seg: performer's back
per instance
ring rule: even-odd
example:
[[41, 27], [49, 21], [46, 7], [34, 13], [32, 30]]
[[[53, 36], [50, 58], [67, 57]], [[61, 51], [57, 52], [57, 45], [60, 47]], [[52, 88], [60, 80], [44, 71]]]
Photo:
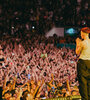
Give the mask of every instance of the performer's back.
[[82, 50], [79, 58], [85, 60], [90, 60], [90, 39], [85, 39], [87, 40], [84, 40], [81, 42]]

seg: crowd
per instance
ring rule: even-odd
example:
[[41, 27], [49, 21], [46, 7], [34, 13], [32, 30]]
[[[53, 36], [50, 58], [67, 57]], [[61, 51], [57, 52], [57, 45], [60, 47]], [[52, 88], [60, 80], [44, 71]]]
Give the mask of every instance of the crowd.
[[[19, 38], [14, 36], [9, 36], [7, 35], [3, 37], [0, 41], [1, 46], [0, 47], [0, 86], [3, 86], [3, 96], [4, 100], [8, 100], [8, 98], [11, 100], [17, 98], [17, 100], [20, 100], [21, 97], [25, 99], [25, 98], [29, 98], [29, 96], [33, 98], [39, 98], [43, 97], [50, 98], [63, 96], [78, 95], [79, 93], [77, 86], [78, 86], [76, 67], [77, 60], [78, 60], [74, 50], [72, 50], [69, 48], [64, 48], [66, 47], [61, 48], [57, 48], [54, 44], [55, 43], [54, 39], [49, 40], [44, 37], [44, 35], [32, 34], [26, 34], [28, 35], [23, 38]], [[25, 100], [30, 100], [31, 99], [27, 99]]]
[[[89, 26], [89, 14], [88, 1], [80, 1], [83, 2], [79, 4], [76, 0], [68, 0], [70, 1], [64, 0], [58, 0], [56, 1], [52, 0], [48, 1], [50, 0], [43, 1], [45, 0], [35, 0], [31, 1], [27, 0], [25, 1], [23, 0], [22, 2], [17, 0], [9, 0], [11, 1], [5, 0], [7, 1], [0, 0], [0, 33], [2, 33], [3, 31], [4, 34], [8, 32], [9, 34], [11, 33], [12, 35], [14, 30], [15, 32], [15, 34], [21, 33], [23, 32], [24, 34], [24, 29], [26, 28], [31, 31], [34, 29], [35, 30], [39, 33], [45, 33], [49, 30], [54, 26], [62, 27], [67, 26], [79, 26], [79, 27], [86, 24], [87, 25]], [[84, 6], [82, 5], [83, 3], [84, 5]]]
[[47, 0], [44, 2], [44, 0], [33, 0], [29, 2], [29, 0], [24, 0], [26, 1], [21, 2], [18, 0], [10, 0], [3, 1], [5, 0], [0, 0], [0, 86], [3, 87], [3, 93], [2, 91], [3, 100], [27, 100], [40, 99], [59, 97], [65, 97], [73, 95], [79, 95], [77, 76], [77, 64], [78, 58], [76, 54], [74, 49], [66, 48], [65, 47], [61, 48], [61, 47], [57, 48], [56, 45], [60, 43], [74, 43], [75, 45], [75, 38], [77, 37], [72, 37], [68, 36], [63, 38], [55, 36], [55, 33], [53, 37], [46, 38], [43, 33], [45, 33], [49, 30], [54, 26], [68, 26], [75, 25], [79, 26], [83, 24], [85, 24], [89, 25], [88, 20], [89, 20], [88, 11], [89, 11], [87, 2], [84, 2], [85, 6], [82, 5], [74, 0], [56, 0], [58, 1], [50, 0], [51, 1]]

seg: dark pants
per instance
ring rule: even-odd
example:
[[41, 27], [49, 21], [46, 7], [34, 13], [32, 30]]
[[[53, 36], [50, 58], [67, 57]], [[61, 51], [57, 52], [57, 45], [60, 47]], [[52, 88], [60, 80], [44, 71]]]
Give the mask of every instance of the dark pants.
[[90, 60], [82, 60], [80, 58], [77, 64], [77, 74], [79, 85], [79, 91], [82, 98], [82, 100], [90, 100]]

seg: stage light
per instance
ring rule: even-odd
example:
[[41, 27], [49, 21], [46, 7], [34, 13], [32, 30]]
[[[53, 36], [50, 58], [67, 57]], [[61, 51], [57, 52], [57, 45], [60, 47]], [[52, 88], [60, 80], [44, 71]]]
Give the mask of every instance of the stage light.
[[64, 29], [64, 33], [65, 37], [67, 35], [73, 36], [78, 33], [78, 29], [74, 27], [70, 27], [72, 28], [66, 28]]
[[33, 27], [32, 25], [32, 29], [35, 29], [34, 25]]
[[13, 25], [12, 28], [13, 29], [14, 29]]
[[74, 32], [76, 31], [72, 28], [71, 28], [67, 30], [67, 33], [72, 34], [76, 33]]

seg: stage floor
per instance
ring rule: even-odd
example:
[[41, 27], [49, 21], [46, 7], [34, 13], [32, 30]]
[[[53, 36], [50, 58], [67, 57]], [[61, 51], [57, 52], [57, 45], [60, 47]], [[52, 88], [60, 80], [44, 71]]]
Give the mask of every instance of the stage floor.
[[[66, 97], [55, 98], [47, 99], [43, 99], [46, 100], [81, 100], [81, 96], [77, 95], [74, 96]], [[41, 100], [43, 100], [42, 98]]]

